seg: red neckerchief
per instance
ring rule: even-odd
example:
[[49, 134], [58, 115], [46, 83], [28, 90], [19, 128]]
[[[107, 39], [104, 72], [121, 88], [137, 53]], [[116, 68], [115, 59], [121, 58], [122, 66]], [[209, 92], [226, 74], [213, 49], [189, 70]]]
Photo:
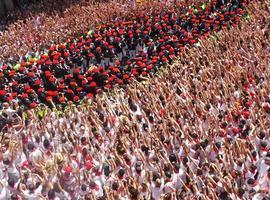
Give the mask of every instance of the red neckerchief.
[[97, 171], [96, 173], [95, 171], [96, 176], [101, 176], [102, 174], [102, 172], [101, 171]]
[[256, 170], [257, 169], [249, 169], [249, 171], [253, 174], [255, 174]]
[[254, 187], [258, 185], [258, 181], [255, 181], [253, 185], [252, 183], [252, 187]]
[[28, 142], [28, 137], [24, 137], [26, 138], [22, 139], [23, 144], [27, 144]]
[[130, 166], [131, 165], [131, 161], [130, 160], [125, 162], [128, 164], [126, 165]]
[[82, 147], [83, 146], [79, 145], [78, 144], [77, 149], [81, 154], [82, 152]]
[[49, 149], [44, 153], [48, 156], [50, 156], [52, 154], [51, 149]]
[[243, 171], [243, 175], [245, 179], [246, 177], [247, 171], [246, 166]]
[[106, 136], [111, 137], [111, 131], [106, 134], [108, 135]]
[[99, 187], [96, 183], [94, 189], [96, 191], [100, 190], [99, 189]]
[[92, 157], [88, 154], [87, 154], [85, 159], [88, 161], [92, 161]]
[[267, 152], [268, 151], [267, 147], [261, 147], [261, 151], [263, 151]]

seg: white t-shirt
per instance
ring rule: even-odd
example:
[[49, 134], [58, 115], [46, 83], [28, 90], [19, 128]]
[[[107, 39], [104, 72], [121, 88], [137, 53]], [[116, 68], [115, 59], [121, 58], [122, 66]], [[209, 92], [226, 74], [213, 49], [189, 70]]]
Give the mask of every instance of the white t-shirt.
[[39, 200], [40, 198], [41, 193], [42, 189], [42, 185], [38, 185], [40, 186], [32, 193], [31, 193], [27, 190], [22, 192], [23, 197], [29, 200]]
[[170, 181], [170, 182], [165, 183], [164, 188], [164, 192], [165, 194], [174, 192], [175, 188], [173, 182], [174, 181]]
[[92, 193], [96, 198], [101, 197], [104, 195], [102, 186], [100, 182], [101, 181], [95, 181], [95, 185], [96, 184], [98, 188], [96, 189], [92, 189], [91, 193], [92, 191]]
[[151, 186], [152, 196], [154, 200], [159, 200], [162, 194], [163, 194], [164, 185], [164, 181], [165, 180], [161, 179], [161, 183], [160, 187], [156, 187], [155, 182], [152, 182]]
[[56, 199], [57, 200], [71, 200], [71, 198], [69, 194], [65, 191], [57, 193], [55, 193]]

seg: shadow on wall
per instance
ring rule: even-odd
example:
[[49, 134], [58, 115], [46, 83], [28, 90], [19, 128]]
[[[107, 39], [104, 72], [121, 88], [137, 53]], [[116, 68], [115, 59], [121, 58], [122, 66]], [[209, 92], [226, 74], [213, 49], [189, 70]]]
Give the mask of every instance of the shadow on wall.
[[12, 0], [0, 0], [0, 16], [4, 16], [7, 12], [12, 11], [14, 9], [14, 5]]

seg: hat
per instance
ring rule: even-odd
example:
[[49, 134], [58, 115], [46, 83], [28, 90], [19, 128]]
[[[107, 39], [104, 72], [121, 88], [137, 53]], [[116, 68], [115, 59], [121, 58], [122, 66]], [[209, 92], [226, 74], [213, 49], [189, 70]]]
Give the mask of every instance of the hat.
[[51, 72], [49, 71], [45, 71], [45, 76], [47, 77], [51, 76]]
[[5, 90], [0, 90], [0, 96], [5, 96], [7, 93]]
[[30, 151], [34, 150], [35, 146], [33, 142], [29, 142], [27, 145], [28, 150], [30, 150]]
[[60, 103], [62, 103], [66, 101], [66, 98], [64, 97], [60, 97], [59, 100]]
[[47, 98], [46, 96], [46, 101], [48, 101], [49, 103], [49, 101], [53, 99], [51, 98], [53, 97], [49, 96]]
[[76, 101], [80, 100], [79, 99], [79, 97], [78, 96], [74, 96], [73, 100]]
[[91, 82], [90, 85], [90, 87], [96, 87], [97, 86], [96, 82]]
[[78, 84], [74, 81], [71, 81], [70, 84], [70, 86], [76, 86]]
[[74, 74], [76, 74], [80, 73], [81, 69], [78, 67], [74, 70]]
[[28, 75], [30, 77], [34, 77], [35, 73], [34, 75], [34, 72], [29, 72]]
[[129, 77], [129, 75], [125, 74], [123, 76], [124, 79], [128, 79]]
[[142, 74], [143, 76], [147, 76], [148, 73], [145, 71], [143, 71]]
[[44, 91], [44, 88], [39, 88], [38, 91], [40, 93]]
[[94, 95], [92, 93], [88, 93], [87, 96], [88, 100], [89, 99], [93, 98]]
[[41, 84], [41, 80], [39, 79], [35, 81], [35, 85], [37, 85], [37, 86]]

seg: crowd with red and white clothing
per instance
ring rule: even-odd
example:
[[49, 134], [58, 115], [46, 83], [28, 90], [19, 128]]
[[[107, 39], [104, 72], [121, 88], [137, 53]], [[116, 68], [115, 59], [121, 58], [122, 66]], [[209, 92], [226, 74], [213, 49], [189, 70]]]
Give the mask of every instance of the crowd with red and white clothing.
[[158, 6], [152, 9], [136, 10], [132, 13], [123, 17], [117, 17], [112, 21], [102, 24], [98, 27], [81, 36], [67, 38], [64, 43], [56, 44], [51, 45], [47, 52], [37, 56], [31, 56], [28, 59], [24, 58], [21, 62], [16, 64], [16, 59], [13, 65], [9, 62], [3, 64], [0, 70], [0, 103], [9, 102], [13, 100], [26, 108], [34, 108], [42, 103], [52, 107], [54, 103], [64, 106], [70, 101], [78, 102], [84, 98], [91, 98], [101, 91], [109, 90], [116, 86], [126, 85], [135, 79], [141, 81], [146, 77], [155, 73], [163, 66], [171, 63], [187, 45], [195, 46], [199, 46], [199, 40], [206, 38], [214, 32], [220, 31], [222, 28], [229, 29], [237, 26], [242, 16], [246, 14], [245, 8], [249, 1], [245, 0], [228, 1], [216, 0], [207, 2], [201, 1], [189, 7], [183, 7], [182, 4], [177, 4], [166, 7]]
[[199, 47], [186, 48], [179, 59], [173, 64], [162, 69], [158, 75], [140, 83], [135, 81], [125, 89], [118, 87], [112, 89], [111, 94], [99, 93], [92, 99], [86, 100], [76, 107], [70, 102], [64, 112], [60, 112], [55, 104], [51, 110], [42, 105], [42, 119], [36, 109], [29, 110], [25, 113], [13, 110], [11, 104], [4, 103], [6, 115], [13, 116], [15, 111], [14, 120], [5, 128], [1, 137], [0, 173], [1, 177], [0, 199], [171, 199], [237, 199], [268, 200], [270, 193], [270, 149], [269, 126], [270, 100], [269, 93], [269, 56], [270, 48], [266, 45], [269, 41], [269, 15], [270, 1], [261, 2], [254, 2], [249, 8], [252, 12], [249, 19], [241, 22], [235, 29], [221, 31], [206, 41], [202, 41]]

